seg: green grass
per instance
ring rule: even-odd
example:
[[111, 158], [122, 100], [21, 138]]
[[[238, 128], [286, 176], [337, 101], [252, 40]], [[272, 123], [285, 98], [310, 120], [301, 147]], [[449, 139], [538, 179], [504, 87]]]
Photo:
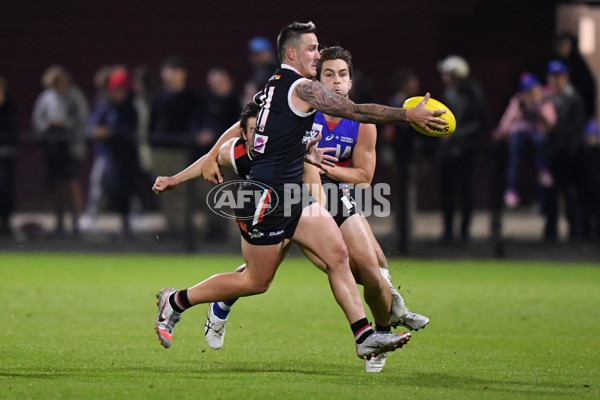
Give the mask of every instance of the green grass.
[[365, 374], [363, 362], [355, 356], [352, 334], [327, 285], [326, 277], [301, 258], [286, 259], [268, 293], [238, 301], [230, 317], [225, 346], [217, 352], [209, 348], [202, 335], [206, 309], [203, 304], [186, 312], [175, 332], [173, 348], [166, 350], [159, 345], [153, 329], [156, 315], [155, 294], [163, 286], [187, 287], [215, 273], [231, 270], [239, 264], [240, 257], [43, 254], [0, 254], [0, 284], [2, 311], [2, 340], [0, 346], [0, 399], [318, 399], [388, 398], [435, 399], [600, 399], [600, 266], [534, 263], [391, 260], [392, 277], [400, 285], [410, 308], [428, 315], [432, 321], [425, 330], [414, 333], [412, 342], [390, 356], [382, 374]]

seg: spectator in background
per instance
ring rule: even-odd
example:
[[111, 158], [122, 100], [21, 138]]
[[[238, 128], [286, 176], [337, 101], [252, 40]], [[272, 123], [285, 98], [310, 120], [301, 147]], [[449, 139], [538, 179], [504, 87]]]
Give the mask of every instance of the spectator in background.
[[554, 127], [557, 117], [554, 105], [545, 92], [540, 82], [535, 75], [525, 72], [520, 76], [520, 91], [512, 97], [493, 136], [496, 140], [508, 138], [510, 154], [508, 164], [506, 190], [504, 198], [507, 207], [514, 208], [521, 202], [517, 190], [517, 185], [519, 174], [519, 166], [525, 143], [529, 141], [535, 146], [536, 150], [535, 164], [537, 169], [539, 183], [545, 187], [553, 186], [553, 178], [548, 168], [547, 153], [547, 134]]
[[582, 135], [585, 119], [585, 108], [581, 97], [569, 80], [569, 72], [565, 64], [558, 60], [552, 60], [547, 67], [547, 78], [551, 93], [551, 99], [556, 109], [557, 115], [556, 125], [548, 134], [549, 161], [550, 171], [554, 179], [554, 186], [543, 189], [543, 210], [546, 216], [546, 223], [544, 231], [544, 240], [554, 242], [557, 238], [557, 228], [559, 209], [559, 198], [564, 196], [565, 211], [569, 227], [569, 239], [575, 241], [580, 239], [581, 224], [578, 203], [577, 182], [579, 178], [577, 168], [577, 162], [578, 154], [581, 148]]
[[90, 172], [88, 184], [88, 195], [84, 214], [80, 220], [80, 227], [83, 231], [87, 232], [95, 230], [97, 226], [97, 219], [101, 204], [105, 197], [103, 187], [103, 178], [107, 169], [109, 160], [104, 147], [100, 141], [94, 140], [94, 132], [100, 116], [108, 106], [108, 94], [107, 85], [109, 77], [114, 70], [126, 68], [124, 66], [116, 65], [105, 65], [97, 70], [94, 75], [93, 80], [96, 92], [94, 98], [94, 106], [87, 123], [86, 134], [87, 138], [93, 140], [93, 161]]
[[17, 134], [14, 121], [15, 113], [15, 107], [9, 94], [6, 80], [0, 76], [0, 194], [0, 236], [11, 236], [10, 218], [14, 209], [15, 189], [15, 163], [17, 151]]
[[81, 161], [85, 153], [85, 127], [89, 113], [87, 100], [81, 91], [72, 81], [70, 74], [63, 68], [59, 66], [51, 66], [44, 73], [42, 77], [42, 83], [45, 89], [38, 97], [34, 106], [32, 120], [34, 128], [41, 138], [44, 152], [47, 176], [54, 203], [55, 213], [57, 221], [56, 230], [58, 234], [64, 233], [64, 211], [65, 203], [69, 202], [73, 216], [73, 229], [76, 234], [79, 230], [79, 221], [83, 208], [83, 199], [81, 186], [79, 180], [79, 173]]
[[[224, 132], [239, 119], [241, 111], [238, 94], [234, 91], [233, 82], [228, 71], [222, 68], [212, 68], [207, 75], [208, 93], [202, 98], [198, 120], [198, 130], [195, 136], [195, 147], [191, 159], [198, 159], [209, 151], [220, 136]], [[207, 215], [208, 219], [208, 230], [205, 236], [206, 240], [221, 240], [225, 238], [226, 230], [222, 229], [222, 219], [210, 211]], [[199, 183], [201, 196], [204, 200], [213, 185], [203, 180]]]
[[208, 89], [207, 95], [203, 96], [200, 102], [200, 110], [197, 123], [199, 128], [195, 135], [195, 140], [196, 152], [193, 156], [193, 159], [197, 159], [210, 150], [223, 131], [226, 131], [231, 125], [238, 121], [241, 110], [237, 93], [235, 93], [232, 80], [228, 71], [222, 68], [213, 68], [208, 72], [206, 81]]
[[275, 54], [272, 43], [266, 37], [258, 36], [253, 38], [248, 42], [249, 60], [250, 65], [253, 71], [251, 78], [246, 83], [244, 89], [244, 95], [240, 104], [247, 104], [257, 92], [261, 90], [279, 66], [279, 62]]
[[[111, 73], [118, 68], [126, 68], [121, 65], [106, 65], [99, 68], [94, 74], [93, 79], [94, 87], [96, 91], [94, 98], [94, 106], [98, 103], [106, 100], [106, 96], [107, 88], [106, 86]], [[93, 115], [90, 115], [90, 118], [93, 118]]]
[[470, 238], [470, 230], [473, 208], [473, 196], [472, 183], [475, 157], [475, 150], [478, 146], [478, 140], [483, 131], [485, 122], [485, 103], [483, 93], [479, 84], [469, 78], [470, 67], [465, 59], [452, 54], [440, 62], [438, 66], [445, 88], [442, 100], [452, 111], [456, 119], [456, 129], [453, 134], [440, 139], [438, 150], [438, 165], [440, 188], [440, 195], [442, 208], [444, 229], [442, 238], [443, 242], [451, 242], [453, 238], [453, 222], [455, 210], [455, 196], [458, 195], [461, 204], [462, 218], [460, 225], [460, 239], [467, 242]]
[[581, 197], [582, 223], [582, 231], [583, 239], [588, 242], [600, 244], [600, 131], [597, 122], [592, 120], [585, 126], [583, 134], [584, 138], [582, 153], [578, 170], [580, 171], [579, 190]]
[[137, 135], [137, 114], [134, 106], [131, 90], [131, 79], [129, 73], [124, 68], [117, 68], [111, 73], [107, 83], [107, 100], [104, 107], [99, 114], [96, 125], [92, 127], [93, 138], [100, 142], [108, 160], [106, 169], [102, 179], [103, 187], [108, 195], [114, 202], [114, 207], [122, 217], [122, 230], [125, 235], [130, 234], [129, 216], [132, 197], [135, 191], [135, 185], [139, 178], [139, 167]]
[[586, 120], [593, 118], [596, 112], [596, 82], [586, 62], [579, 51], [578, 42], [577, 38], [573, 35], [568, 33], [562, 33], [557, 36], [555, 43], [555, 59], [562, 62], [566, 67], [569, 72], [570, 81], [574, 87], [580, 94], [585, 108], [585, 112], [584, 116]]
[[138, 182], [136, 185], [136, 197], [139, 201], [138, 209], [143, 210], [147, 210], [155, 207], [155, 199], [152, 192], [148, 190], [149, 185], [151, 188], [153, 181], [152, 172], [152, 153], [149, 141], [150, 119], [151, 104], [155, 94], [156, 87], [154, 77], [150, 69], [145, 66], [139, 66], [133, 70], [132, 78], [133, 102], [137, 116], [137, 136], [138, 152], [140, 167], [140, 172]]
[[[163, 86], [152, 103], [150, 122], [150, 142], [152, 149], [154, 175], [158, 175], [157, 171], [163, 174], [175, 173], [185, 168], [188, 164], [190, 155], [189, 151], [190, 137], [197, 112], [198, 102], [198, 97], [194, 90], [188, 86], [188, 71], [185, 63], [180, 56], [170, 56], [163, 63], [161, 69], [161, 78]], [[160, 208], [167, 221], [167, 230], [174, 233], [185, 225], [185, 191], [173, 191], [159, 198]]]
[[134, 95], [133, 101], [138, 117], [138, 147], [141, 167], [144, 172], [150, 172], [152, 164], [152, 156], [149, 142], [150, 120], [150, 116], [152, 102], [155, 90], [155, 83], [150, 69], [145, 66], [139, 66], [133, 70], [132, 81], [132, 87]]

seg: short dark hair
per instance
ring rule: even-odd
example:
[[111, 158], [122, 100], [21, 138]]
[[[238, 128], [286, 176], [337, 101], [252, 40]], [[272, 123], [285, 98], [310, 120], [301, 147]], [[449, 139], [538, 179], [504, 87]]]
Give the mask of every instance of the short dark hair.
[[309, 33], [316, 33], [316, 28], [315, 24], [311, 21], [305, 23], [301, 23], [296, 21], [288, 25], [281, 30], [277, 38], [277, 49], [278, 55], [280, 62], [283, 62], [287, 47], [294, 42], [293, 45], [295, 45], [297, 40], [299, 39], [301, 35]]
[[247, 126], [249, 118], [257, 117], [258, 112], [260, 108], [254, 101], [251, 101], [245, 105], [242, 110], [240, 117], [240, 126], [246, 134], [248, 131], [248, 126]]
[[350, 52], [340, 46], [332, 46], [330, 47], [323, 48], [320, 52], [321, 57], [317, 64], [317, 80], [319, 80], [321, 75], [323, 63], [326, 61], [339, 59], [345, 61], [348, 66], [349, 74], [351, 80], [353, 75], [353, 70], [352, 57]]

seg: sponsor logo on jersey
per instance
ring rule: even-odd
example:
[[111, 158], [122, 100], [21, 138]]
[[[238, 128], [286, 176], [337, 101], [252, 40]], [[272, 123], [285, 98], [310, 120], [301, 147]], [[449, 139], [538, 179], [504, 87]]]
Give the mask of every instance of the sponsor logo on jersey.
[[248, 234], [252, 239], [256, 239], [264, 236], [264, 233], [257, 230], [258, 229], [254, 229], [250, 232], [248, 232]]
[[285, 231], [285, 229], [283, 229], [276, 231], [268, 232], [266, 236], [269, 237], [279, 236], [283, 234]]
[[254, 144], [253, 148], [254, 152], [260, 153], [264, 153], [266, 145], [266, 143], [268, 140], [268, 136], [261, 135], [259, 134], [255, 134]]
[[353, 138], [344, 136], [343, 136], [340, 138], [341, 142], [348, 143], [354, 143], [354, 142]]
[[303, 137], [302, 142], [304, 144], [308, 144], [311, 140], [316, 138], [318, 135], [322, 133], [323, 125], [315, 123], [313, 123], [313, 125], [310, 131], [306, 131]]
[[334, 134], [332, 134], [328, 135], [325, 139], [327, 141], [329, 141], [333, 139], [334, 138]]

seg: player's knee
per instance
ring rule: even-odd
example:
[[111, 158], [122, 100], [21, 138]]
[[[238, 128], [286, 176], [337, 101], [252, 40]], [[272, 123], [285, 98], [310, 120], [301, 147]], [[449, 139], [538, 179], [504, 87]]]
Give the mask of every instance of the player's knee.
[[256, 286], [255, 287], [255, 294], [260, 294], [264, 293], [269, 289], [270, 285], [270, 283], [263, 283]]
[[248, 288], [252, 295], [265, 293], [269, 288], [272, 281], [272, 279], [260, 279], [256, 278], [258, 279], [253, 279], [249, 282], [248, 287]]
[[348, 251], [346, 244], [342, 241], [341, 241], [335, 245], [334, 254], [338, 260], [343, 260], [341, 261], [347, 262], [349, 254]]
[[340, 241], [341, 242], [335, 244], [329, 251], [329, 257], [328, 268], [336, 268], [340, 266], [344, 266], [348, 265], [348, 251], [346, 246], [344, 242]]

